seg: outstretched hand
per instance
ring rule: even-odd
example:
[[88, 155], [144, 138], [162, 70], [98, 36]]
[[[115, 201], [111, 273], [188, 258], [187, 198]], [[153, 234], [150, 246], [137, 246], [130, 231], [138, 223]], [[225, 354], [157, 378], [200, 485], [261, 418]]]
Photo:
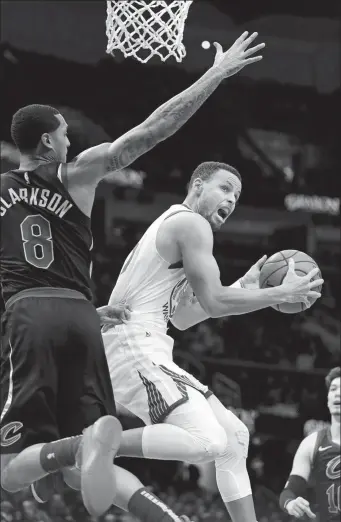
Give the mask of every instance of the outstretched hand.
[[263, 256], [258, 260], [240, 280], [243, 286], [248, 289], [259, 289], [259, 280], [261, 268], [262, 268], [267, 259], [266, 255]]
[[255, 40], [259, 33], [255, 32], [249, 36], [247, 31], [242, 34], [228, 50], [225, 53], [220, 43], [214, 41], [214, 45], [216, 49], [216, 53], [213, 68], [217, 68], [224, 73], [225, 77], [229, 77], [237, 73], [247, 65], [260, 61], [263, 57], [261, 55], [253, 56], [259, 51], [265, 47], [265, 43], [262, 43], [250, 48], [247, 47]]

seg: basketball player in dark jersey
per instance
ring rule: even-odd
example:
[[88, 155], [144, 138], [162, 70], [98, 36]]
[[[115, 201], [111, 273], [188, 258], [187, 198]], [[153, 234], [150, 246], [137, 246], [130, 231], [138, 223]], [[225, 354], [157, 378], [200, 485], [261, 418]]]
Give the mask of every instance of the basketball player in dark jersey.
[[[97, 185], [109, 172], [120, 170], [177, 131], [198, 109], [226, 77], [234, 75], [247, 65], [261, 60], [262, 56], [253, 56], [264, 44], [247, 49], [258, 33], [244, 33], [225, 54], [217, 43], [214, 65], [193, 85], [157, 109], [146, 121], [111, 144], [105, 143], [84, 151], [71, 163], [65, 164], [68, 145], [67, 124], [61, 114], [51, 107], [36, 105], [25, 107], [15, 114], [12, 124], [12, 137], [21, 154], [19, 169], [3, 174], [0, 212], [2, 219], [1, 282], [6, 308], [2, 323], [4, 344], [1, 368], [2, 395], [1, 414], [1, 485], [8, 491], [17, 491], [57, 470], [82, 464], [82, 491], [84, 503], [91, 514], [98, 516], [107, 509], [118, 490], [111, 462], [119, 444], [120, 426], [114, 417], [115, 407], [101, 338], [99, 317], [90, 301], [90, 253], [91, 246], [90, 217]], [[145, 520], [161, 520], [161, 514], [151, 519], [149, 506], [142, 508], [146, 503], [158, 505], [141, 493], [136, 514], [146, 513]], [[87, 426], [91, 426], [82, 437], [78, 435]]]
[[[306, 516], [310, 519], [315, 519], [321, 522], [335, 522], [340, 520], [341, 508], [341, 479], [340, 430], [340, 380], [341, 372], [339, 366], [331, 370], [325, 379], [328, 391], [328, 406], [331, 416], [331, 426], [310, 434], [302, 441], [295, 455], [293, 466], [289, 479], [280, 497], [280, 504], [283, 510], [297, 518], [302, 518]], [[314, 494], [316, 502], [316, 514], [305, 497], [308, 487], [308, 481], [313, 483]]]

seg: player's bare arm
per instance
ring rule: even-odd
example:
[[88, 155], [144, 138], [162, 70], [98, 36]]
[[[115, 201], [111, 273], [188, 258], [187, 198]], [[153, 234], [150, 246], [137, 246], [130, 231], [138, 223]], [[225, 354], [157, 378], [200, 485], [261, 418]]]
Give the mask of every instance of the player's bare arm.
[[305, 498], [308, 484], [312, 469], [313, 455], [317, 437], [317, 432], [314, 432], [306, 437], [301, 443], [297, 450], [294, 458], [293, 465], [289, 478], [280, 497], [280, 505], [284, 511], [297, 518], [301, 518], [306, 515], [312, 519], [316, 518], [315, 514], [311, 511], [308, 500]]
[[174, 217], [175, 231], [175, 235], [183, 263], [184, 269], [188, 280], [203, 310], [211, 317], [220, 317], [228, 315], [237, 315], [247, 313], [268, 307], [272, 305], [284, 302], [298, 302], [303, 301], [310, 297], [320, 297], [320, 293], [311, 290], [321, 284], [321, 279], [310, 282], [311, 278], [317, 273], [319, 269], [314, 269], [306, 276], [293, 279], [291, 272], [294, 271], [293, 267], [289, 268], [290, 272], [290, 283], [284, 283], [277, 287], [266, 289], [250, 289], [225, 287], [221, 284], [219, 268], [213, 254], [213, 234], [209, 224], [201, 215], [184, 213]]
[[[171, 319], [172, 324], [179, 330], [186, 330], [199, 323], [204, 321], [210, 317], [201, 306], [192, 289], [189, 285], [179, 302], [179, 303], [174, 314]], [[231, 287], [252, 289], [259, 288], [259, 277], [261, 268], [268, 257], [264, 256], [254, 264], [243, 277], [231, 285]]]
[[200, 79], [187, 89], [174, 97], [153, 112], [143, 123], [131, 130], [111, 144], [107, 143], [88, 149], [78, 156], [75, 161], [68, 165], [67, 174], [69, 190], [74, 186], [87, 185], [93, 187], [109, 172], [115, 171], [128, 166], [138, 158], [169, 137], [182, 127], [216, 89], [224, 79], [237, 73], [246, 66], [261, 60], [262, 56], [253, 56], [264, 47], [264, 43], [248, 48], [258, 35], [258, 33], [254, 33], [249, 36], [246, 31], [236, 41], [228, 51], [223, 52], [221, 45], [216, 43], [216, 54], [214, 64]]

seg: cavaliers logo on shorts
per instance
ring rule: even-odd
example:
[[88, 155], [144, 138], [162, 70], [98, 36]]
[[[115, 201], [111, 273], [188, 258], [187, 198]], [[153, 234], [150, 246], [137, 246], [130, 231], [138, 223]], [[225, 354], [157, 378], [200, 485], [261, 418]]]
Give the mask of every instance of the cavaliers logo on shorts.
[[21, 437], [21, 433], [17, 433], [24, 427], [22, 423], [18, 421], [14, 421], [9, 423], [2, 427], [1, 426], [0, 439], [1, 443], [1, 447], [7, 447], [12, 445], [16, 443]]

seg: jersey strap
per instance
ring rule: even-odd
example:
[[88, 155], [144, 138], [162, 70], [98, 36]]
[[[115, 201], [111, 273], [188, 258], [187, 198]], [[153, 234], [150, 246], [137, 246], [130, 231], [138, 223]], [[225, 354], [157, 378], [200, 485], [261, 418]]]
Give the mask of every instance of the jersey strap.
[[329, 428], [327, 427], [325, 428], [323, 428], [317, 432], [317, 437], [316, 442], [314, 448], [312, 460], [312, 467], [314, 467], [317, 453], [320, 446], [325, 436], [328, 435]]
[[[164, 221], [173, 216], [179, 213], [184, 212], [189, 212], [193, 213], [194, 212], [190, 209], [185, 207], [186, 208], [176, 210], [165, 217]], [[172, 264], [167, 268], [170, 270], [183, 268], [183, 264], [182, 260], [179, 261]]]
[[58, 167], [57, 176], [60, 181], [64, 186], [67, 191], [68, 189], [68, 180], [66, 171], [67, 167], [66, 164], [60, 163]]
[[165, 217], [163, 221], [167, 220], [168, 218], [172, 217], [177, 214], [183, 212], [188, 212], [193, 213], [193, 211], [185, 207], [186, 208], [175, 210]]

